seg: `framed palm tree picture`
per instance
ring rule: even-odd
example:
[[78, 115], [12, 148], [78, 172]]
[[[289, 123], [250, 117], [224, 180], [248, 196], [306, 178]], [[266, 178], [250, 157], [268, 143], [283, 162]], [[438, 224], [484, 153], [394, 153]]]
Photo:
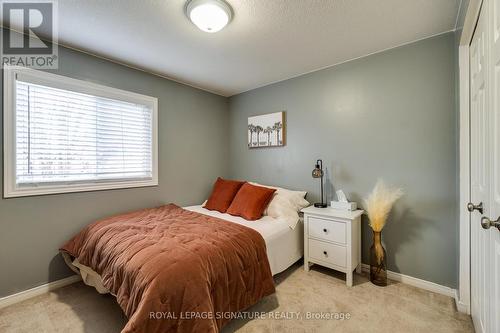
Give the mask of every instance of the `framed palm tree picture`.
[[274, 147], [285, 146], [285, 111], [282, 112], [278, 112], [267, 114], [248, 117], [248, 125], [247, 129], [248, 135], [248, 147], [251, 148]]

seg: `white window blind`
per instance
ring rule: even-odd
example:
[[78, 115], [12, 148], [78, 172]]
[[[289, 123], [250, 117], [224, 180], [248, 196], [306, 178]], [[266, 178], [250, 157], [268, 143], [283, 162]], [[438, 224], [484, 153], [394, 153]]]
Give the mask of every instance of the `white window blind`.
[[[51, 193], [91, 190], [93, 184], [101, 185], [98, 189], [128, 187], [127, 182], [137, 182], [144, 185], [156, 185], [154, 134], [154, 112], [152, 103], [136, 103], [116, 98], [110, 98], [100, 95], [82, 93], [82, 87], [63, 89], [44, 84], [43, 80], [31, 80], [27, 75], [16, 75], [14, 80], [15, 112], [13, 119], [15, 126], [15, 188], [20, 190], [34, 188], [43, 191], [43, 187], [56, 187]], [[62, 187], [67, 190], [57, 192], [57, 187]], [[107, 184], [116, 186], [102, 187]]]

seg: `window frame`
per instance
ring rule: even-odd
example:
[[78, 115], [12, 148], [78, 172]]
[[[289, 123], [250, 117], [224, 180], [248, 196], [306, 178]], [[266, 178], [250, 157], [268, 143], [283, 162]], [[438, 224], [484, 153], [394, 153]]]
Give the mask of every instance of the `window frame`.
[[[4, 198], [20, 197], [42, 195], [120, 189], [143, 187], [158, 186], [158, 99], [153, 97], [102, 85], [91, 82], [18, 66], [4, 65], [3, 86], [3, 110], [4, 152], [3, 156], [4, 170]], [[15, 85], [18, 74], [27, 79], [28, 77], [30, 82], [56, 88], [134, 103], [150, 106], [152, 111], [152, 179], [142, 180], [129, 180], [83, 181], [56, 184], [44, 184], [28, 186], [17, 186], [16, 181], [16, 92]]]

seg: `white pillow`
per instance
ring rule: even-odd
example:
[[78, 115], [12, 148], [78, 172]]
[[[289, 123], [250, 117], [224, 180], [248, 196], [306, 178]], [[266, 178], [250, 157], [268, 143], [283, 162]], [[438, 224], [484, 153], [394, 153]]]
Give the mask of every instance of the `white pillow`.
[[294, 191], [282, 188], [259, 184], [250, 182], [250, 184], [276, 189], [276, 191], [273, 195], [273, 197], [264, 212], [265, 215], [275, 218], [285, 219], [291, 228], [294, 229], [300, 218], [298, 212], [302, 209], [309, 206], [311, 204], [304, 198], [307, 192], [303, 191]]

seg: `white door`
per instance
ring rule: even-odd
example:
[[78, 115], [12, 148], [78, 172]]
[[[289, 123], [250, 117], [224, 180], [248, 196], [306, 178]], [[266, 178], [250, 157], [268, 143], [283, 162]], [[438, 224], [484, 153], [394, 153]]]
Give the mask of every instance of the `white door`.
[[483, 212], [478, 209], [471, 213], [471, 312], [476, 332], [493, 333], [500, 333], [500, 218], [500, 185], [500, 0], [484, 0], [475, 33], [470, 48], [471, 102], [471, 199], [474, 204], [482, 203]]
[[[487, 103], [488, 99], [487, 78], [487, 54], [486, 50], [487, 34], [486, 24], [487, 16], [483, 10], [480, 15], [470, 48], [470, 68], [471, 134], [471, 155], [471, 202], [478, 206], [481, 204], [486, 213], [489, 209], [489, 172], [488, 135], [488, 120]], [[481, 226], [481, 215], [479, 209], [471, 213], [471, 312], [476, 332], [481, 333], [486, 333], [489, 319], [488, 275], [489, 245], [487, 239], [490, 235]]]
[[490, 238], [490, 267], [489, 288], [488, 293], [490, 297], [490, 332], [500, 332], [500, 225], [500, 120], [500, 0], [490, 0], [488, 5], [489, 15], [489, 44], [490, 102], [491, 128], [489, 137], [491, 149], [489, 151], [491, 157], [490, 162], [490, 210], [484, 213], [483, 224], [491, 224], [491, 220], [496, 220], [498, 228], [493, 225], [486, 232]]

